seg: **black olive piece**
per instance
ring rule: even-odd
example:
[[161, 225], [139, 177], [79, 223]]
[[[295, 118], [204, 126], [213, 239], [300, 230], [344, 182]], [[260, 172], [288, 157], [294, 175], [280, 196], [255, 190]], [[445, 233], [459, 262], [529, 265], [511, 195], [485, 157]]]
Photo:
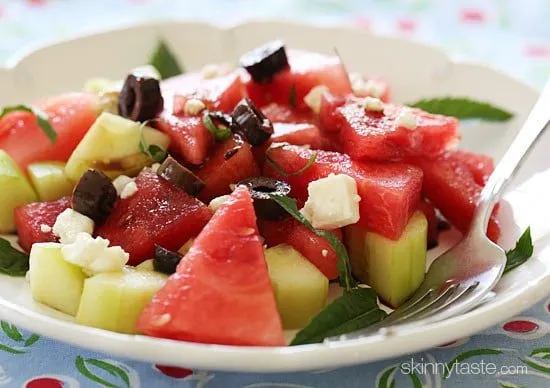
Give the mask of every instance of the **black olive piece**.
[[106, 219], [112, 210], [117, 198], [117, 192], [110, 178], [99, 171], [90, 169], [83, 174], [73, 191], [71, 205], [72, 209], [80, 213], [89, 217], [97, 223]]
[[170, 275], [176, 272], [176, 269], [183, 256], [177, 252], [174, 252], [166, 249], [155, 243], [155, 256], [153, 260], [153, 267], [155, 271], [164, 273]]
[[141, 75], [137, 76], [129, 74], [125, 81], [119, 97], [118, 109], [120, 115], [135, 121], [142, 122], [153, 119], [162, 111], [164, 103], [158, 79]]
[[204, 187], [206, 184], [191, 171], [182, 165], [169, 155], [158, 169], [157, 174], [161, 177], [169, 181], [179, 188], [194, 196], [198, 194]]
[[440, 231], [448, 230], [452, 227], [451, 226], [448, 221], [447, 221], [440, 216], [441, 215], [437, 215], [437, 230]]
[[247, 142], [253, 146], [259, 146], [266, 142], [270, 138], [274, 131], [273, 126], [269, 119], [257, 108], [249, 98], [246, 97], [237, 104], [232, 113], [234, 125], [232, 130], [242, 134], [245, 138]]
[[289, 67], [288, 59], [286, 53], [285, 47], [283, 42], [279, 40], [276, 40], [263, 45], [241, 56], [240, 61], [240, 65], [245, 68], [255, 82], [260, 83], [265, 83], [270, 81], [277, 72]]
[[277, 220], [285, 218], [288, 214], [284, 209], [271, 198], [269, 194], [277, 194], [285, 196], [289, 194], [291, 190], [291, 186], [287, 183], [266, 177], [252, 177], [238, 183], [238, 185], [244, 185], [249, 191], [253, 200], [254, 209], [258, 218], [269, 220]]
[[434, 248], [438, 246], [439, 244], [440, 243], [436, 240], [438, 239], [428, 238], [427, 245], [427, 249], [429, 250]]
[[224, 160], [228, 160], [232, 157], [240, 150], [241, 146], [235, 146], [226, 152], [224, 156]]
[[208, 114], [211, 119], [217, 124], [221, 124], [227, 126], [225, 127], [231, 128], [234, 126], [233, 117], [230, 115], [220, 111], [208, 111]]

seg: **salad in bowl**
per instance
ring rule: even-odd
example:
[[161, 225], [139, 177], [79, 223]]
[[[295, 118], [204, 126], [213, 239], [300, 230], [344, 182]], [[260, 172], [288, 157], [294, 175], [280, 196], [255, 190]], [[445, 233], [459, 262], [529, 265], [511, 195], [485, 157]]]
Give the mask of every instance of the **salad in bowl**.
[[[30, 105], [6, 106], [0, 114], [0, 234], [17, 233], [19, 247], [0, 239], [0, 272], [12, 276], [26, 276], [34, 300], [69, 315], [79, 324], [112, 331], [210, 344], [246, 346], [281, 346], [314, 343], [380, 322], [388, 309], [402, 305], [423, 282], [428, 250], [438, 245], [440, 231], [453, 227], [464, 234], [468, 230], [479, 195], [494, 167], [491, 157], [458, 149], [460, 119], [506, 121], [513, 114], [484, 102], [445, 96], [404, 105], [392, 102], [391, 87], [382, 77], [348, 72], [337, 52], [332, 56], [286, 48], [282, 41], [273, 41], [242, 55], [237, 68], [227, 64], [206, 64], [200, 71], [184, 73], [167, 45], [161, 42], [148, 65], [131, 70], [124, 80], [92, 79], [79, 91], [40, 100]], [[531, 257], [532, 246], [528, 229], [509, 253], [508, 271]], [[497, 207], [486, 230], [489, 238], [497, 243], [500, 235]]]

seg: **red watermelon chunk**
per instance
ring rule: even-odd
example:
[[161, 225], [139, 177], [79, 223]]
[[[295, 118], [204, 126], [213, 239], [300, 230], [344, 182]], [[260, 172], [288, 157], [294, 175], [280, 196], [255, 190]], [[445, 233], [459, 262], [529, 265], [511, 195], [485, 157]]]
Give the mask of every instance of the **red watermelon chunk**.
[[200, 165], [205, 161], [214, 142], [213, 134], [203, 125], [202, 116], [192, 117], [178, 117], [165, 111], [155, 123], [156, 128], [167, 134], [171, 138], [170, 148], [170, 152], [186, 163], [194, 165]]
[[315, 180], [326, 177], [331, 173], [338, 174], [346, 174], [355, 179], [357, 183], [358, 193], [361, 197], [360, 206], [360, 219], [359, 223], [372, 230], [391, 239], [398, 239], [405, 227], [410, 217], [417, 208], [419, 202], [422, 183], [422, 171], [416, 167], [404, 164], [392, 164], [362, 163], [351, 160], [347, 155], [328, 151], [314, 151], [301, 147], [289, 145], [268, 149], [269, 157], [288, 174], [294, 173], [305, 167], [313, 154], [317, 152], [317, 157], [315, 163], [300, 175], [285, 177], [281, 176], [271, 164], [266, 163], [264, 167], [264, 174], [289, 182], [292, 187], [292, 195], [302, 201], [307, 199], [307, 188], [309, 183]]
[[[444, 155], [437, 158], [431, 159], [418, 157], [410, 160], [413, 163], [423, 169], [424, 175], [423, 190], [425, 195], [447, 220], [463, 233], [467, 232], [473, 217], [477, 201], [482, 189], [481, 185], [477, 183], [467, 164], [461, 162], [455, 158]], [[496, 217], [496, 210], [490, 220], [487, 234], [491, 240], [497, 241], [500, 236], [500, 229]]]
[[43, 232], [41, 226], [45, 225], [52, 228], [55, 223], [57, 216], [65, 210], [70, 207], [70, 197], [65, 197], [58, 200], [49, 202], [38, 202], [20, 206], [15, 209], [14, 213], [14, 217], [16, 228], [19, 238], [19, 243], [26, 252], [30, 252], [31, 248], [34, 243], [50, 242], [54, 242], [58, 241], [57, 237], [53, 234], [53, 231]]
[[341, 128], [341, 120], [338, 119], [337, 114], [337, 109], [345, 104], [348, 98], [341, 96], [336, 96], [330, 93], [326, 92], [322, 94], [319, 115], [319, 123], [320, 127], [323, 132], [340, 132]]
[[284, 335], [271, 286], [263, 251], [262, 240], [259, 236], [251, 196], [245, 188], [237, 188], [230, 199], [215, 214], [197, 238], [190, 250], [178, 266], [176, 274], [172, 275], [146, 308], [138, 321], [138, 329], [147, 335], [164, 338], [212, 344], [251, 346], [284, 346]]
[[154, 244], [158, 244], [169, 250], [177, 250], [191, 238], [195, 238], [211, 217], [211, 211], [201, 202], [166, 180], [160, 177], [150, 169], [144, 169], [136, 179], [138, 190], [133, 196], [117, 201], [113, 210], [103, 225], [96, 229], [96, 234], [109, 240], [113, 246], [120, 246], [131, 255], [128, 265], [136, 265], [147, 259], [152, 258], [154, 253]]
[[36, 118], [32, 113], [17, 111], [6, 115], [0, 121], [0, 149], [5, 150], [19, 165], [24, 172], [28, 164], [39, 161], [66, 161], [80, 142], [99, 114], [100, 108], [98, 95], [90, 93], [69, 93], [38, 102], [36, 105], [48, 115], [49, 119], [57, 134], [57, 141], [53, 144], [36, 122]]
[[271, 138], [271, 142], [285, 142], [296, 145], [308, 145], [313, 149], [321, 149], [324, 143], [319, 129], [316, 125], [308, 123], [273, 123], [274, 133]]
[[466, 166], [473, 176], [473, 177], [477, 184], [484, 186], [494, 169], [494, 163], [491, 157], [462, 150], [455, 150], [447, 152], [447, 158], [458, 161]]
[[337, 109], [336, 118], [341, 121], [336, 125], [341, 128], [340, 138], [343, 149], [352, 159], [375, 161], [390, 161], [401, 160], [407, 155], [422, 155], [431, 156], [440, 154], [458, 141], [458, 122], [455, 118], [427, 113], [418, 109], [411, 110], [417, 119], [417, 127], [413, 130], [397, 125], [396, 121], [400, 113], [405, 107], [397, 105], [385, 104], [385, 112], [367, 112], [360, 104], [353, 101]]
[[271, 104], [264, 106], [261, 110], [264, 114], [271, 122], [286, 123], [314, 123], [315, 121], [312, 111], [310, 109], [306, 110], [298, 110], [287, 105], [272, 103]]
[[[218, 145], [209, 159], [204, 166], [195, 172], [197, 176], [203, 180], [206, 184], [205, 188], [200, 192], [199, 197], [203, 201], [208, 202], [215, 197], [231, 193], [230, 185], [235, 184], [244, 179], [253, 176], [258, 176], [260, 172], [250, 145], [242, 140], [238, 135], [234, 135], [233, 137]], [[233, 155], [227, 158], [227, 152], [236, 149]]]
[[192, 98], [202, 100], [209, 110], [219, 110], [228, 113], [230, 113], [238, 102], [245, 96], [245, 90], [238, 72], [233, 72], [229, 74], [209, 79], [205, 79], [202, 73], [188, 73], [168, 79], [162, 82], [162, 89], [165, 100], [169, 100], [173, 94], [173, 113], [177, 115], [183, 115], [186, 101]]
[[[280, 221], [262, 221], [260, 225], [261, 233], [269, 247], [281, 244], [289, 244], [298, 251], [313, 264], [329, 279], [334, 279], [338, 277], [337, 264], [338, 258], [336, 253], [326, 239], [318, 236], [312, 232], [305, 226], [293, 218], [287, 218]], [[338, 238], [342, 239], [342, 233], [340, 229], [331, 230]], [[322, 254], [326, 249], [326, 255]]]
[[254, 82], [245, 71], [242, 77], [249, 96], [256, 105], [261, 107], [272, 102], [280, 104], [288, 104], [291, 99], [291, 93], [295, 95], [294, 99], [298, 109], [304, 109], [308, 108], [303, 99], [313, 87], [320, 85], [326, 85], [331, 93], [343, 96], [351, 93], [351, 87], [346, 70], [338, 57], [297, 50], [287, 50], [290, 68], [276, 74], [270, 82], [261, 84]]

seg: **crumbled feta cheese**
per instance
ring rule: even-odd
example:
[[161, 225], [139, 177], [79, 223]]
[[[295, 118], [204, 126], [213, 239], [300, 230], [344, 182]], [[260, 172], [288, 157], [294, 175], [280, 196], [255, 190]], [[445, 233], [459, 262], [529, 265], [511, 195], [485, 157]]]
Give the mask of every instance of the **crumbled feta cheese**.
[[58, 215], [53, 227], [53, 233], [60, 238], [60, 242], [63, 244], [70, 244], [74, 242], [78, 234], [82, 232], [92, 234], [95, 226], [94, 221], [88, 217], [69, 208]]
[[124, 189], [127, 185], [128, 184], [134, 180], [128, 176], [122, 175], [114, 179], [113, 182], [112, 182], [117, 192], [118, 196], [122, 196], [121, 195]]
[[231, 198], [231, 196], [229, 195], [222, 195], [211, 200], [208, 206], [212, 212], [216, 212], [225, 202]]
[[357, 193], [357, 185], [355, 180], [347, 175], [343, 174], [336, 175], [332, 174], [327, 177], [311, 182], [308, 186], [308, 199], [305, 204], [302, 213], [312, 224], [315, 228], [326, 229], [331, 229], [338, 228], [358, 222], [359, 218], [359, 204], [360, 198]]
[[154, 163], [151, 167], [151, 169], [154, 170], [152, 171], [156, 173], [160, 167], [162, 165], [159, 163]]
[[321, 252], [321, 253], [323, 257], [327, 257], [328, 255], [328, 251], [327, 249], [323, 249]]
[[197, 115], [206, 108], [206, 106], [201, 100], [192, 98], [192, 99], [187, 100], [184, 106], [184, 113], [187, 115], [191, 116], [195, 116]]
[[40, 229], [42, 233], [49, 233], [53, 230], [52, 229], [49, 225], [43, 224], [41, 224]]
[[416, 129], [417, 125], [417, 120], [415, 115], [413, 114], [411, 109], [407, 108], [403, 108], [399, 114], [395, 122], [396, 126], [400, 127], [404, 127], [408, 129], [412, 130]]
[[374, 80], [365, 80], [363, 76], [359, 73], [355, 72], [356, 73], [350, 73], [348, 77], [354, 94], [360, 96], [369, 96], [379, 98], [383, 96], [386, 91], [385, 86], [381, 83]]
[[322, 94], [329, 91], [328, 87], [324, 85], [317, 85], [310, 90], [308, 94], [304, 97], [304, 101], [315, 113], [319, 113], [320, 109]]
[[364, 103], [364, 107], [366, 111], [375, 112], [380, 112], [384, 111], [384, 108], [380, 99], [379, 98], [367, 96], [365, 99]]
[[121, 271], [129, 259], [129, 254], [119, 246], [109, 247], [109, 241], [100, 237], [93, 238], [89, 233], [79, 233], [73, 243], [65, 245], [60, 249], [64, 260], [83, 268], [84, 272], [90, 275], [106, 272], [114, 272]]
[[122, 199], [125, 199], [130, 197], [134, 195], [138, 190], [138, 188], [135, 182], [133, 180], [127, 184], [122, 191], [120, 195], [121, 200]]

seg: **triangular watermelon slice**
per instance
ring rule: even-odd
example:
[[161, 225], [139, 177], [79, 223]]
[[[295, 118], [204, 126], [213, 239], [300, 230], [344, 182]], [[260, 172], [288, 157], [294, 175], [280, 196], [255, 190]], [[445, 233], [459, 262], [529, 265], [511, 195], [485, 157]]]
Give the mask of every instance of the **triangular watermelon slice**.
[[196, 239], [191, 249], [178, 266], [176, 274], [172, 275], [143, 312], [138, 322], [138, 329], [144, 333], [151, 336], [211, 344], [255, 346], [281, 346], [285, 344], [282, 326], [268, 275], [261, 239], [258, 232], [254, 210], [249, 192], [243, 187], [239, 187], [232, 193], [232, 198], [220, 208]]

